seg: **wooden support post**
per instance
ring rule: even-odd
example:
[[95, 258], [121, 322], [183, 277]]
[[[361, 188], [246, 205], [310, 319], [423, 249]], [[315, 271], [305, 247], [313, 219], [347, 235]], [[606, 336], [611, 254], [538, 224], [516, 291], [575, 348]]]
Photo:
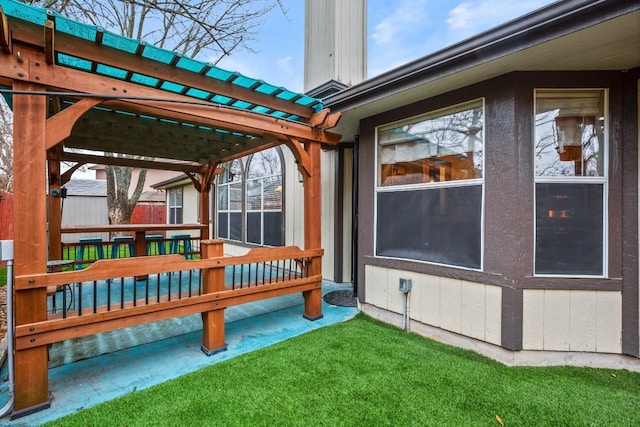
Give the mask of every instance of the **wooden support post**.
[[[227, 350], [227, 346], [225, 343], [225, 325], [224, 308], [219, 309], [202, 313], [203, 327], [203, 342], [201, 348], [202, 351], [209, 356]], [[224, 267], [203, 270], [203, 294], [225, 290], [225, 276]], [[214, 258], [223, 256], [223, 240], [215, 239], [217, 240], [206, 240], [201, 242], [202, 259], [209, 258]]]
[[47, 162], [49, 175], [48, 210], [48, 225], [49, 237], [48, 260], [62, 260], [61, 230], [62, 215], [61, 208], [61, 201], [62, 195], [61, 188], [62, 184], [61, 179], [60, 158], [62, 147], [59, 145], [49, 150], [49, 157]]
[[215, 174], [217, 164], [209, 164], [204, 166], [202, 171], [200, 174], [200, 181], [199, 179], [200, 187], [199, 198], [200, 204], [199, 208], [200, 210], [200, 224], [206, 225], [206, 228], [200, 230], [200, 241], [208, 240], [211, 234], [210, 219], [210, 201], [211, 187]]
[[[321, 185], [320, 144], [316, 142], [305, 142], [305, 149], [311, 161], [310, 175], [305, 176], [304, 191], [304, 241], [305, 249], [317, 249], [321, 248]], [[304, 317], [310, 320], [317, 320], [323, 317], [322, 312], [322, 290], [319, 288], [312, 290], [303, 292], [305, 304]], [[309, 274], [312, 276], [321, 274], [322, 270], [321, 258], [312, 258]]]
[[[47, 260], [46, 203], [46, 176], [45, 167], [46, 159], [45, 140], [46, 96], [17, 95], [13, 96], [14, 130], [14, 259], [14, 275], [45, 273]], [[50, 400], [48, 385], [48, 361], [47, 346], [43, 345], [15, 352], [15, 401], [12, 419], [50, 407]], [[16, 326], [47, 320], [46, 287], [34, 289], [15, 292], [15, 322]], [[24, 91], [43, 91], [45, 87], [15, 80], [13, 89]]]

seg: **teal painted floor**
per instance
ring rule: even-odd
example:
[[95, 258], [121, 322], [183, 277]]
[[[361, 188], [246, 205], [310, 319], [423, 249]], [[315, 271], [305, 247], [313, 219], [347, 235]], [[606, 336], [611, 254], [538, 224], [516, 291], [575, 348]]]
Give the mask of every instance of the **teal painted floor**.
[[[200, 349], [202, 334], [201, 329], [184, 334], [138, 345], [103, 355], [56, 366], [49, 369], [49, 387], [52, 397], [50, 408], [12, 421], [7, 417], [0, 419], [0, 425], [11, 426], [36, 426], [123, 395], [158, 384], [196, 370], [269, 345], [280, 342], [312, 330], [347, 320], [357, 314], [357, 308], [333, 306], [323, 301], [323, 318], [313, 322], [303, 318], [303, 298], [299, 294], [229, 308], [225, 314], [227, 351], [208, 357]], [[3, 372], [0, 388], [0, 408], [8, 399], [8, 386]], [[336, 290], [351, 289], [347, 286], [326, 282], [323, 285], [323, 294]], [[126, 329], [121, 332], [126, 335]]]

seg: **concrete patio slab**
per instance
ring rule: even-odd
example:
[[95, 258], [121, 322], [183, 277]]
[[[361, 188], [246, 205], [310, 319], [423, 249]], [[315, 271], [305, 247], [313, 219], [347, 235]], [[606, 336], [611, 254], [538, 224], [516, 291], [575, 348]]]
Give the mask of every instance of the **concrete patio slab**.
[[[196, 370], [269, 345], [280, 342], [309, 331], [349, 319], [357, 313], [357, 307], [345, 307], [330, 305], [323, 301], [323, 318], [316, 321], [310, 321], [303, 318], [303, 303], [291, 305], [291, 298], [282, 297], [282, 305], [278, 306], [278, 298], [264, 301], [271, 311], [257, 311], [255, 316], [238, 316], [232, 321], [227, 315], [226, 330], [226, 339], [228, 350], [209, 357], [200, 350], [202, 330], [195, 331], [181, 335], [54, 367], [49, 370], [49, 386], [52, 397], [51, 408], [11, 421], [7, 417], [0, 420], [0, 425], [13, 426], [35, 426], [138, 390], [144, 389]], [[350, 285], [340, 285], [329, 282], [323, 282], [323, 294], [336, 290], [351, 289]], [[8, 384], [4, 380], [0, 386], [0, 407], [8, 400]]]

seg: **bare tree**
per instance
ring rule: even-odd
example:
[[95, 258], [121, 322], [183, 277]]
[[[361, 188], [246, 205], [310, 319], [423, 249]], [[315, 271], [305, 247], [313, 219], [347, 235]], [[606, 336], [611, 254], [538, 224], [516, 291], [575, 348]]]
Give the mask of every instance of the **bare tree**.
[[13, 151], [12, 112], [2, 96], [0, 96], [0, 190], [8, 192], [12, 192], [13, 188]]
[[[79, 21], [98, 26], [108, 31], [136, 39], [140, 39], [155, 46], [177, 52], [188, 57], [198, 58], [216, 64], [224, 57], [238, 50], [252, 51], [250, 44], [256, 37], [267, 13], [278, 7], [286, 15], [282, 0], [96, 0], [90, 2], [85, 0], [26, 0], [25, 3], [47, 8]], [[147, 171], [141, 171], [134, 192], [129, 195], [132, 174], [130, 168], [108, 166], [107, 171], [107, 198], [110, 223], [129, 223], [131, 215], [144, 186]]]

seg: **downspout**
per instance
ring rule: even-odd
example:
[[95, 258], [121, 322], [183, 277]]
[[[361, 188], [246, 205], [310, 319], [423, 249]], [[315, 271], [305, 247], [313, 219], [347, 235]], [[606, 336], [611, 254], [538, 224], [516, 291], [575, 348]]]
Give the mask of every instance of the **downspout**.
[[[4, 407], [0, 409], [0, 418], [2, 418], [9, 413], [13, 409], [14, 401], [14, 345], [13, 341], [14, 337], [13, 320], [13, 259], [9, 259], [7, 262], [7, 300], [7, 357], [9, 386], [9, 400]], [[3, 248], [4, 250], [6, 240], [3, 244]], [[14, 242], [8, 241], [12, 244]]]
[[358, 190], [359, 189], [358, 180], [359, 135], [354, 136], [352, 177], [352, 253], [351, 268], [352, 276], [351, 280], [353, 285], [353, 293], [355, 297], [357, 297], [358, 283], [358, 199], [359, 201]]

